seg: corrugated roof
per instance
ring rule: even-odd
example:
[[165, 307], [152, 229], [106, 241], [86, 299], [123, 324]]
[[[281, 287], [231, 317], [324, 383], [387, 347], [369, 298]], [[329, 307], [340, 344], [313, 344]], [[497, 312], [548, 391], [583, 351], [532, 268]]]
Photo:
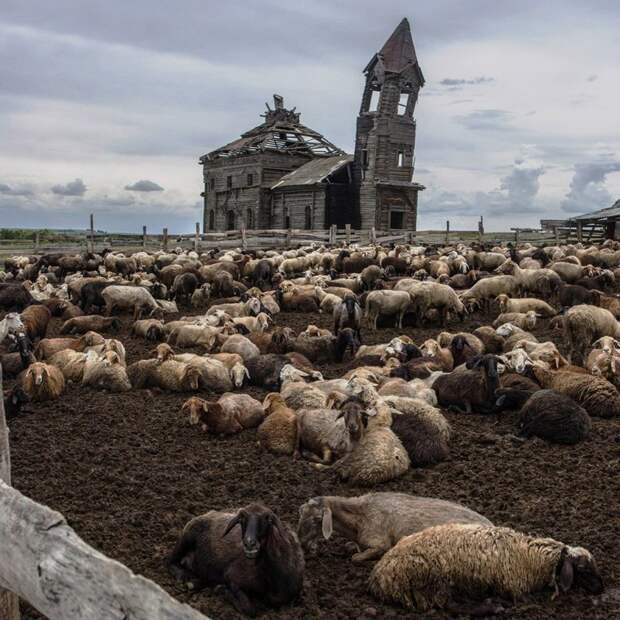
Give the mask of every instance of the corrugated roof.
[[602, 219], [612, 217], [620, 217], [620, 200], [618, 200], [610, 207], [602, 209], [578, 216], [571, 219], [578, 220], [585, 220]]
[[345, 154], [329, 157], [316, 159], [312, 160], [300, 167], [284, 176], [270, 188], [273, 189], [290, 186], [294, 186], [313, 185], [321, 182], [344, 166], [353, 161], [353, 156]]

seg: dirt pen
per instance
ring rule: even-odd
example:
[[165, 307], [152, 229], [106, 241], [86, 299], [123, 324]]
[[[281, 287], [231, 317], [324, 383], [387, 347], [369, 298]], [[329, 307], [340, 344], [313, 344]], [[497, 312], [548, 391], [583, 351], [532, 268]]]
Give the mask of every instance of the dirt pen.
[[[188, 519], [207, 510], [238, 506], [262, 500], [290, 524], [296, 524], [299, 506], [311, 497], [326, 494], [356, 495], [369, 491], [341, 483], [333, 473], [318, 471], [306, 462], [262, 452], [257, 445], [255, 430], [224, 438], [213, 437], [189, 425], [179, 409], [188, 395], [145, 390], [111, 394], [71, 385], [59, 401], [28, 405], [28, 413], [10, 423], [13, 483], [21, 493], [62, 513], [86, 543], [163, 587], [173, 597], [214, 619], [239, 618], [234, 609], [210, 589], [197, 593], [185, 593], [165, 570], [164, 559]], [[449, 460], [432, 467], [410, 469], [403, 477], [372, 489], [400, 491], [462, 502], [497, 524], [587, 547], [599, 559], [607, 591], [596, 599], [576, 590], [550, 601], [550, 593], [532, 596], [504, 613], [503, 617], [533, 620], [547, 618], [616, 618], [620, 616], [620, 519], [616, 509], [620, 460], [620, 420], [593, 418], [593, 430], [587, 440], [575, 446], [561, 446], [534, 439], [524, 443], [511, 440], [517, 414], [459, 416], [447, 413], [454, 432]], [[264, 618], [357, 618], [409, 616], [411, 612], [379, 603], [368, 594], [366, 582], [373, 563], [357, 565], [350, 562], [351, 551], [338, 536], [319, 545], [318, 555], [308, 558], [303, 598], [294, 606], [265, 613]], [[128, 363], [149, 357], [152, 347], [129, 336], [130, 321], [124, 316], [120, 338], [126, 346]], [[330, 328], [330, 316], [280, 313], [275, 323], [301, 330], [311, 323]], [[362, 332], [366, 344], [386, 342], [401, 331], [390, 328]], [[153, 615], [127, 610], [122, 618], [188, 618], [179, 611], [164, 614], [161, 609]], [[442, 330], [405, 327], [403, 331], [419, 343]], [[320, 368], [327, 379], [342, 376], [344, 365], [332, 364]], [[489, 317], [474, 316], [463, 325], [467, 331], [489, 321]], [[23, 602], [22, 617], [32, 619], [45, 617]], [[544, 319], [537, 327], [534, 334], [554, 339]], [[243, 390], [259, 399], [266, 393], [253, 387]], [[57, 335], [61, 320], [54, 319], [48, 336]], [[448, 615], [435, 611], [419, 617], [444, 618]]]

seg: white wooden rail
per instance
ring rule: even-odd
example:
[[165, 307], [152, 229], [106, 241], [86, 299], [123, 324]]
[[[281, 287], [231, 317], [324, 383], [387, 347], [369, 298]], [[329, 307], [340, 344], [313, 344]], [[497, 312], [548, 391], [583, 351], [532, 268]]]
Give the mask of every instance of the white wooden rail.
[[0, 479], [0, 535], [0, 620], [14, 620], [19, 618], [16, 594], [52, 620], [208, 620], [206, 616], [186, 605], [179, 603], [152, 581], [134, 574], [123, 564], [108, 558], [85, 543], [66, 522], [61, 514], [31, 500], [7, 484], [10, 480], [9, 445], [2, 398], [2, 376], [0, 367]]

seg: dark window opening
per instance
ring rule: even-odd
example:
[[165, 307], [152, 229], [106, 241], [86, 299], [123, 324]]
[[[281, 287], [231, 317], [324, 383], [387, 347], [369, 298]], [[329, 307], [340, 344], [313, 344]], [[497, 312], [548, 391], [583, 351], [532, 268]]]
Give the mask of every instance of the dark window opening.
[[362, 153], [362, 167], [367, 170], [369, 161], [368, 154], [368, 150], [363, 148]]
[[279, 138], [282, 140], [286, 140], [287, 138], [287, 134], [284, 132], [280, 132], [279, 134]]
[[284, 218], [284, 226], [287, 230], [291, 228], [289, 211], [287, 207], [285, 207], [283, 212]]
[[248, 186], [252, 186], [253, 184], [253, 174], [248, 174], [247, 177], [247, 184]]
[[390, 211], [390, 229], [403, 229], [404, 225], [404, 212], [400, 211]]
[[210, 189], [213, 191], [215, 188], [215, 178], [211, 178], [210, 181]]
[[214, 230], [215, 225], [214, 218], [215, 220], [215, 215], [214, 210], [210, 210], [209, 213], [208, 222], [208, 226], [209, 230]]
[[371, 97], [369, 107], [369, 112], [373, 112], [377, 111], [379, 103], [380, 95], [380, 91], [376, 90], [372, 90]]
[[254, 214], [252, 209], [247, 209], [246, 222], [246, 228], [250, 230], [254, 228]]
[[227, 176], [227, 188], [230, 189], [232, 188], [232, 176]]
[[305, 209], [305, 229], [308, 230], [312, 229], [312, 210], [311, 206], [306, 206]]
[[230, 210], [227, 213], [226, 222], [226, 226], [227, 230], [234, 230], [235, 228], [235, 215], [234, 211]]

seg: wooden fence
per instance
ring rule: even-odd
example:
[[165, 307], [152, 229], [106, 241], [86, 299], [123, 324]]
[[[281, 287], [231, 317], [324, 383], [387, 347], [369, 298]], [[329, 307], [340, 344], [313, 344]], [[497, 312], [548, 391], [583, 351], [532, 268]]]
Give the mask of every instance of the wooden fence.
[[509, 232], [497, 232], [485, 233], [481, 227], [477, 230], [451, 230], [449, 221], [444, 229], [418, 231], [396, 230], [377, 231], [373, 228], [369, 230], [354, 230], [348, 226], [340, 230], [334, 226], [325, 230], [278, 229], [252, 230], [200, 233], [198, 223], [194, 234], [173, 235], [164, 228], [161, 234], [153, 234], [144, 226], [141, 234], [117, 233], [104, 233], [92, 230], [74, 236], [71, 240], [57, 242], [41, 241], [38, 233], [34, 233], [31, 240], [0, 240], [0, 260], [12, 255], [54, 252], [77, 253], [88, 251], [101, 251], [105, 248], [128, 252], [142, 250], [150, 251], [172, 249], [178, 247], [203, 251], [213, 247], [246, 249], [296, 247], [313, 243], [331, 245], [346, 243], [369, 244], [408, 243], [424, 245], [438, 245], [479, 241], [492, 244], [529, 242], [539, 244], [548, 244], [566, 242], [559, 230], [547, 231], [514, 228]]
[[208, 620], [206, 616], [186, 605], [179, 603], [153, 582], [130, 571], [126, 566], [103, 555], [80, 539], [61, 514], [29, 499], [10, 486], [10, 453], [2, 390], [2, 370], [0, 365], [0, 620], [19, 620], [18, 595], [51, 620], [78, 620], [103, 618], [113, 620], [133, 619], [138, 620]]

